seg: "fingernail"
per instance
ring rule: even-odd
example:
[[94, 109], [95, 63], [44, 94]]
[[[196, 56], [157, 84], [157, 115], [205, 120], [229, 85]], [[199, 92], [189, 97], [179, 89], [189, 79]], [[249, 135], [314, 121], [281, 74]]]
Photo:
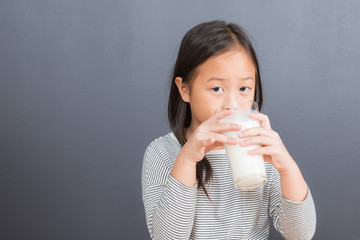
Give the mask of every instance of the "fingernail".
[[232, 124], [233, 128], [237, 129], [241, 129], [242, 127], [242, 125], [238, 124], [233, 124], [233, 126]]
[[240, 137], [245, 137], [245, 134], [242, 132], [241, 132], [237, 135]]
[[240, 145], [242, 146], [246, 144], [244, 143], [247, 141], [244, 140], [242, 141], [240, 141]]
[[239, 141], [235, 138], [231, 138], [230, 141], [232, 143], [237, 143]]

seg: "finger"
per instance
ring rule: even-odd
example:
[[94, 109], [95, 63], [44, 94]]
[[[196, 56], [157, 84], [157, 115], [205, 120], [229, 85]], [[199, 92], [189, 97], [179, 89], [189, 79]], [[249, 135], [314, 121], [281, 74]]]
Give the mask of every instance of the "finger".
[[232, 123], [214, 123], [216, 124], [212, 124], [208, 125], [208, 130], [212, 132], [220, 132], [235, 131], [239, 131], [243, 128], [242, 127], [240, 124]]
[[273, 153], [273, 148], [271, 146], [267, 146], [265, 147], [261, 147], [249, 150], [248, 149], [248, 154], [251, 155], [272, 155]]
[[221, 143], [216, 143], [215, 141], [215, 143], [205, 148], [205, 153], [206, 153], [214, 149], [215, 148], [223, 147], [221, 148], [224, 149], [224, 145]]
[[213, 115], [207, 120], [204, 122], [209, 123], [216, 123], [221, 119], [227, 116], [228, 116], [232, 115], [234, 111], [232, 110], [223, 110], [225, 111], [221, 111], [217, 112]]
[[269, 163], [272, 164], [272, 159], [270, 155], [263, 155], [264, 161]]
[[275, 140], [273, 138], [266, 136], [258, 136], [254, 137], [251, 137], [244, 140], [241, 140], [239, 144], [244, 147], [251, 145], [262, 145], [264, 146], [273, 145], [275, 144]]
[[202, 148], [207, 147], [215, 143], [228, 144], [234, 145], [238, 144], [239, 140], [239, 139], [228, 137], [224, 135], [215, 133], [211, 134], [209, 134], [209, 135], [203, 138], [198, 141], [199, 145], [199, 148]]
[[234, 138], [223, 135], [223, 134], [214, 133], [213, 132], [212, 137], [216, 139], [215, 140], [216, 143], [227, 144], [235, 145], [239, 143], [239, 139], [238, 138]]
[[238, 137], [243, 138], [247, 137], [263, 135], [263, 136], [274, 137], [275, 133], [270, 129], [267, 129], [259, 127], [251, 127], [253, 128], [248, 128], [242, 131], [238, 134]]
[[271, 126], [270, 121], [267, 115], [260, 113], [252, 113], [251, 115], [250, 113], [250, 117], [254, 119], [259, 121], [260, 122], [260, 126], [267, 129], [271, 129]]
[[206, 148], [210, 149], [222, 147], [224, 147], [224, 144], [217, 142], [214, 143]]

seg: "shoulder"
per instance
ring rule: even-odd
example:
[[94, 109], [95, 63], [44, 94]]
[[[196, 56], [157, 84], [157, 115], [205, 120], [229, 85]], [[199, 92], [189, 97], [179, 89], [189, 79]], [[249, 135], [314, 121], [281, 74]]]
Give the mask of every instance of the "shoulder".
[[148, 146], [145, 151], [144, 157], [144, 161], [153, 161], [158, 159], [165, 160], [169, 160], [170, 162], [174, 162], [182, 147], [172, 132], [169, 133], [163, 136], [157, 138], [151, 142]]
[[145, 152], [145, 153], [149, 151], [154, 150], [170, 152], [175, 152], [182, 148], [180, 144], [172, 132], [169, 133], [163, 136], [157, 138], [150, 143]]
[[143, 161], [142, 175], [143, 187], [152, 186], [164, 185], [169, 177], [172, 167], [181, 149], [181, 145], [176, 138], [171, 132], [152, 141], [146, 149], [144, 154]]
[[176, 146], [181, 144], [177, 141], [177, 140], [175, 136], [172, 132], [167, 133], [167, 134], [157, 138], [151, 142], [149, 146], [147, 147], [149, 148], [157, 146], [163, 147], [168, 146]]

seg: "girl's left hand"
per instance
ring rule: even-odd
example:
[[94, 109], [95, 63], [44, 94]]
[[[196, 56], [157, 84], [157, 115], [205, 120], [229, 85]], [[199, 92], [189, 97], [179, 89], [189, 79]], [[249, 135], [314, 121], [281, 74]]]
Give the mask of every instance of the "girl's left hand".
[[260, 113], [254, 113], [249, 116], [254, 119], [259, 121], [261, 127], [254, 127], [246, 129], [239, 133], [238, 136], [239, 138], [248, 138], [240, 141], [240, 145], [244, 147], [251, 145], [263, 145], [261, 147], [247, 151], [249, 155], [263, 155], [265, 161], [271, 164], [281, 173], [291, 169], [294, 165], [294, 161], [288, 152], [283, 143], [278, 133], [272, 130], [268, 116], [264, 114]]

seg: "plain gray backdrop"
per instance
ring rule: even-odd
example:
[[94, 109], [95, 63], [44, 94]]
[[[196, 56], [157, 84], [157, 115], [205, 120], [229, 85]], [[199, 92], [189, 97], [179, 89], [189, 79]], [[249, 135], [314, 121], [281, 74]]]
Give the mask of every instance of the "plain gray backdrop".
[[[79, 0], [0, 0], [0, 240], [27, 239], [149, 239], [141, 196], [141, 170], [144, 151], [152, 140], [169, 132], [167, 117], [167, 101], [169, 89], [169, 79], [181, 39], [190, 28], [204, 21], [220, 19], [242, 25], [248, 32], [257, 52], [263, 81], [264, 101], [262, 112], [269, 116], [273, 129], [279, 133], [287, 148], [300, 167], [313, 195], [317, 212], [317, 230], [314, 239], [360, 239], [359, 135], [360, 45], [360, 1], [179, 1], [161, 0], [155, 1]], [[272, 229], [270, 239], [282, 239]]]

